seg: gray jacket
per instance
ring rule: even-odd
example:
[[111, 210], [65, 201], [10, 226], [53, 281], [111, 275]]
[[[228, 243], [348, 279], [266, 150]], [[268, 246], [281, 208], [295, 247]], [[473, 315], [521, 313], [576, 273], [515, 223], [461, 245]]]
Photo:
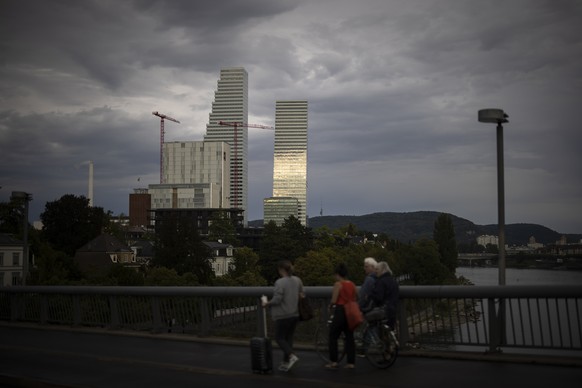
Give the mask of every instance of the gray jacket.
[[298, 309], [298, 301], [299, 293], [303, 291], [303, 284], [300, 278], [293, 276], [289, 277], [285, 276], [280, 278], [275, 282], [273, 296], [269, 303], [271, 308], [271, 315], [273, 320], [277, 320], [299, 316]]

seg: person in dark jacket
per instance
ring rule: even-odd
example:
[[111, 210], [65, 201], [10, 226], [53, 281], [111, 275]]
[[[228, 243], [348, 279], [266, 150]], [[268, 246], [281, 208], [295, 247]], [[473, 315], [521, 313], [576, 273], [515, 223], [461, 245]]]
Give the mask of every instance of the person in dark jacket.
[[387, 322], [390, 327], [394, 329], [396, 318], [396, 312], [399, 293], [399, 286], [397, 282], [392, 276], [392, 272], [387, 262], [382, 261], [378, 263], [376, 270], [377, 278], [375, 284], [374, 290], [372, 291], [371, 298], [373, 301], [375, 306], [384, 306]]

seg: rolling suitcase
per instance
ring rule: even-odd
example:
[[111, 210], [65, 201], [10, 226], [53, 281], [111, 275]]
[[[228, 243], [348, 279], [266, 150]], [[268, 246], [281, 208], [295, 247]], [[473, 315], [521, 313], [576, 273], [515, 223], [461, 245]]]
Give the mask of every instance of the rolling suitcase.
[[262, 337], [254, 337], [250, 339], [251, 357], [251, 366], [254, 373], [266, 374], [271, 373], [273, 368], [272, 355], [272, 345], [271, 340], [267, 337], [266, 314], [266, 309], [261, 307], [262, 312], [264, 332]]

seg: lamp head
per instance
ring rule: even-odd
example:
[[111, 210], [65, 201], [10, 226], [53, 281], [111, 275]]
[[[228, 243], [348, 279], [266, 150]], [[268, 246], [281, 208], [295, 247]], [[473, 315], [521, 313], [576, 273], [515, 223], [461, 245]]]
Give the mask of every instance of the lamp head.
[[503, 110], [499, 109], [483, 109], [478, 111], [478, 121], [486, 123], [494, 123], [499, 124], [508, 122], [507, 118], [509, 117]]

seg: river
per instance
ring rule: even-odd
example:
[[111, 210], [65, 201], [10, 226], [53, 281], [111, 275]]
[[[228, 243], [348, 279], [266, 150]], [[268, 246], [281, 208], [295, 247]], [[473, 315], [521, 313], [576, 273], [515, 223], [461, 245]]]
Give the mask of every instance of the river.
[[[565, 285], [582, 285], [582, 271], [564, 270], [519, 269], [506, 268], [506, 285], [554, 285], [558, 284]], [[462, 276], [469, 280], [476, 286], [481, 286], [498, 285], [498, 268], [482, 267], [458, 267], [456, 272], [457, 276]]]
[[[560, 302], [549, 300], [541, 303], [537, 301], [520, 302], [509, 300], [508, 304], [507, 327], [507, 336], [518, 338], [523, 337], [525, 346], [530, 345], [534, 337], [539, 337], [547, 340], [560, 334], [561, 339], [555, 340], [557, 344], [562, 338], [572, 342], [577, 350], [573, 353], [576, 357], [580, 357], [580, 317], [581, 301]], [[582, 285], [582, 271], [562, 270], [520, 269], [506, 268], [506, 285]], [[458, 267], [456, 272], [457, 276], [463, 276], [477, 286], [494, 286], [498, 284], [498, 268], [480, 267]], [[561, 349], [525, 349], [513, 348], [511, 352], [518, 353], [556, 355], [572, 355], [571, 350]], [[557, 302], [565, 309], [570, 311], [563, 312], [561, 320], [554, 329], [557, 333], [551, 333], [548, 329], [550, 321], [555, 320], [558, 309]], [[481, 320], [487, 321], [488, 311], [483, 308]], [[458, 331], [471, 330], [471, 325], [463, 324]], [[539, 313], [541, 318], [531, 320], [529, 316], [530, 310], [534, 317]], [[457, 350], [464, 350], [469, 349], [458, 345]], [[544, 321], [543, 325], [538, 324], [537, 320]], [[562, 330], [555, 330], [557, 326], [562, 326]], [[569, 303], [568, 307], [564, 308], [565, 303]], [[528, 335], [522, 336], [522, 331]]]

